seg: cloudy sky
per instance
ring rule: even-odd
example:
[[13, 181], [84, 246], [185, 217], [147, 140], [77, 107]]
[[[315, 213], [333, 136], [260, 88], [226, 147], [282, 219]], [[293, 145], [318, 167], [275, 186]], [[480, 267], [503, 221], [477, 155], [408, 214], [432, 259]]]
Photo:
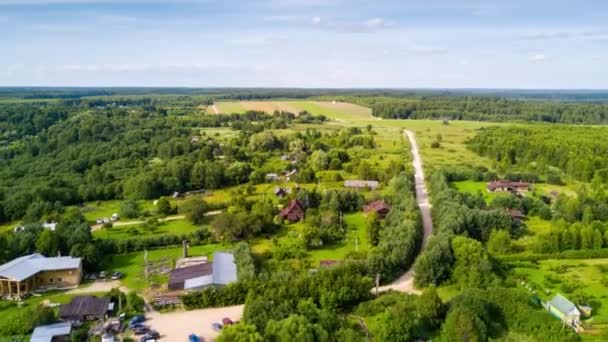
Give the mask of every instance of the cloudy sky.
[[285, 87], [504, 88], [608, 89], [608, 1], [526, 0], [373, 0], [29, 0], [0, 0], [0, 86], [184, 86]]

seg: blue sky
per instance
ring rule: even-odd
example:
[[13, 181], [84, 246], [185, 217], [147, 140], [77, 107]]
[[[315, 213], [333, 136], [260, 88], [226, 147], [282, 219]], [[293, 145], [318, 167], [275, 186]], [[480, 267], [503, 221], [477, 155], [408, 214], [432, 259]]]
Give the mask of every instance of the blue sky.
[[365, 88], [370, 87], [415, 88], [527, 88], [608, 89], [608, 1], [522, 0], [499, 1], [445, 0], [248, 0], [0, 0], [0, 86], [134, 86], [333, 87]]

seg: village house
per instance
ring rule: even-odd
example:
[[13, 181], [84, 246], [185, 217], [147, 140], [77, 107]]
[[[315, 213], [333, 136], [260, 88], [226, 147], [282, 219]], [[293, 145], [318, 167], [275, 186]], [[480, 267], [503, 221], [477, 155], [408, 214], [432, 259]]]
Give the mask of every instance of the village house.
[[557, 294], [553, 299], [545, 304], [545, 308], [554, 316], [562, 321], [567, 324], [574, 327], [580, 323], [581, 314], [579, 310], [576, 305], [564, 297], [560, 294]]
[[67, 322], [60, 323], [52, 324], [49, 325], [39, 326], [35, 328], [31, 337], [30, 342], [69, 342], [71, 333], [72, 327], [71, 323]]
[[59, 312], [59, 318], [65, 321], [74, 322], [81, 322], [95, 320], [103, 320], [109, 312], [113, 310], [114, 303], [112, 303], [110, 298], [100, 298], [93, 296], [77, 296], [72, 299], [70, 303], [61, 305]]
[[379, 187], [379, 183], [378, 181], [368, 180], [348, 180], [344, 181], [344, 187], [348, 188], [361, 189], [365, 189], [374, 190], [378, 188]]
[[236, 266], [233, 254], [225, 252], [214, 252], [212, 263], [202, 263], [195, 265], [179, 268], [177, 268], [171, 272], [168, 287], [169, 290], [174, 291], [184, 290], [189, 291], [194, 291], [210, 287], [221, 287], [238, 280]]
[[281, 218], [290, 222], [298, 222], [304, 218], [305, 211], [305, 207], [303, 203], [296, 199], [290, 202], [289, 205], [280, 211], [279, 215]]
[[495, 181], [491, 181], [487, 187], [489, 192], [507, 192], [511, 193], [515, 195], [522, 196], [530, 190], [530, 183], [526, 182], [518, 181], [517, 182], [505, 180], [499, 180]]
[[389, 212], [391, 207], [388, 204], [381, 200], [376, 200], [371, 202], [367, 205], [365, 205], [363, 209], [365, 213], [375, 212], [379, 218], [385, 218], [388, 213]]
[[40, 254], [30, 254], [32, 255], [22, 256], [0, 266], [0, 296], [3, 298], [16, 298], [18, 299], [35, 291], [55, 289], [73, 288], [79, 286], [82, 276], [82, 262], [80, 258], [66, 257], [54, 257], [48, 258]]

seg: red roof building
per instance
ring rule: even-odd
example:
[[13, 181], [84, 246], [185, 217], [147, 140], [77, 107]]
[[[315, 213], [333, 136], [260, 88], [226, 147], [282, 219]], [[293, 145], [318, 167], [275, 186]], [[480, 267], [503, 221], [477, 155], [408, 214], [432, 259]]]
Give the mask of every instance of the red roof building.
[[371, 202], [363, 208], [365, 213], [373, 212], [377, 213], [378, 217], [383, 218], [385, 218], [388, 213], [389, 212], [391, 207], [388, 204], [381, 200], [376, 200]]
[[305, 208], [303, 204], [298, 200], [292, 200], [289, 205], [280, 211], [279, 216], [285, 220], [292, 222], [296, 222], [301, 220], [304, 218]]

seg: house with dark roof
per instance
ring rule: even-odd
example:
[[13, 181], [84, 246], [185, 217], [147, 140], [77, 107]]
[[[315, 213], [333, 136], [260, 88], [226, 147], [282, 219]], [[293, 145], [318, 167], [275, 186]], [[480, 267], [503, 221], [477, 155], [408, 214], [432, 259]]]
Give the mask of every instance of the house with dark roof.
[[75, 322], [81, 322], [93, 320], [100, 320], [104, 319], [113, 306], [110, 298], [100, 298], [93, 296], [77, 296], [72, 298], [71, 302], [60, 306], [59, 314], [59, 318], [66, 321]]
[[80, 283], [82, 276], [82, 262], [80, 258], [66, 257], [46, 257], [40, 254], [30, 254], [32, 255], [22, 256], [0, 266], [0, 296], [3, 298], [22, 298], [23, 296], [35, 291], [55, 289], [61, 289], [77, 287]]
[[279, 214], [281, 218], [290, 222], [298, 222], [304, 218], [305, 211], [305, 207], [303, 203], [296, 199], [295, 199], [290, 202], [288, 206], [282, 209]]
[[49, 325], [39, 326], [35, 328], [31, 337], [30, 342], [69, 342], [72, 326], [70, 322], [64, 322], [60, 323], [52, 324]]
[[385, 218], [388, 213], [389, 212], [391, 207], [388, 204], [381, 200], [375, 200], [365, 205], [363, 209], [365, 213], [375, 212], [378, 216], [380, 218]]
[[581, 314], [579, 310], [576, 305], [560, 294], [557, 294], [553, 299], [545, 304], [545, 308], [555, 317], [572, 326], [576, 325], [580, 322], [580, 318]]
[[214, 252], [212, 263], [207, 263], [175, 269], [171, 272], [168, 287], [169, 290], [176, 291], [180, 290], [193, 291], [209, 287], [221, 287], [238, 280], [236, 266], [233, 254], [225, 252]]

